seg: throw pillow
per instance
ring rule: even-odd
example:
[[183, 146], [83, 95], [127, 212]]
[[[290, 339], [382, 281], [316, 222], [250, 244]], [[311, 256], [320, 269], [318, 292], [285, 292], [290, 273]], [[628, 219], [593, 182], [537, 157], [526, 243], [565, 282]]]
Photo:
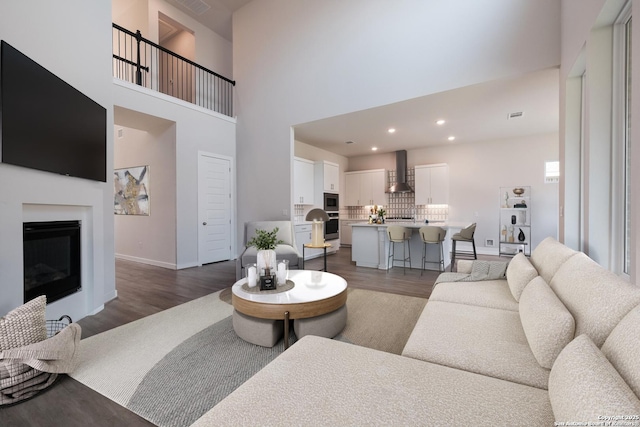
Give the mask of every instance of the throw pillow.
[[40, 296], [11, 311], [5, 316], [0, 319], [0, 351], [20, 347], [42, 341], [47, 338], [45, 313], [46, 309], [46, 296]]
[[545, 368], [551, 369], [558, 355], [567, 344], [574, 338], [575, 328], [575, 322], [572, 315], [558, 298], [542, 277], [538, 276], [531, 281], [523, 291], [520, 300], [519, 309], [521, 321], [527, 340], [534, 356], [540, 365]]
[[604, 417], [609, 417], [640, 414], [640, 401], [607, 359], [588, 336], [583, 334], [574, 339], [559, 355], [551, 371], [549, 379], [549, 397], [556, 421], [561, 422], [600, 423], [604, 421], [615, 421]]
[[538, 272], [529, 261], [527, 257], [522, 253], [517, 253], [509, 263], [506, 272], [507, 282], [511, 292], [515, 300], [519, 301], [523, 290], [532, 279], [538, 276]]

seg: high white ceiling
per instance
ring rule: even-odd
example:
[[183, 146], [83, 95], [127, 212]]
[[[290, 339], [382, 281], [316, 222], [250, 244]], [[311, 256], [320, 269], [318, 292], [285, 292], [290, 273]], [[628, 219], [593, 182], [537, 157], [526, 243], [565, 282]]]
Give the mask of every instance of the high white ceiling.
[[[384, 153], [404, 149], [414, 149], [434, 145], [476, 143], [495, 140], [524, 137], [529, 135], [559, 132], [559, 73], [557, 69], [549, 69], [512, 79], [485, 83], [444, 92], [294, 126], [296, 140], [348, 157], [373, 154], [372, 147], [378, 147], [377, 153]], [[253, 0], [167, 0], [185, 13], [228, 40], [232, 42], [232, 14]], [[516, 119], [508, 119], [509, 113], [522, 112], [523, 116]], [[439, 127], [435, 122], [440, 118], [447, 122]], [[392, 127], [397, 131], [391, 135], [387, 130]], [[446, 140], [450, 136], [456, 136], [453, 142]]]
[[[522, 137], [531, 135], [558, 132], [559, 128], [559, 73], [557, 69], [549, 69], [517, 78], [480, 84], [444, 92], [294, 126], [296, 140], [348, 157], [447, 144], [462, 144]], [[508, 119], [509, 113], [522, 112], [522, 118]], [[435, 123], [440, 118], [447, 122], [440, 126]], [[395, 133], [389, 133], [388, 128], [396, 128]], [[448, 140], [448, 136], [456, 136], [453, 142]], [[379, 150], [371, 151], [374, 146]]]
[[232, 41], [232, 13], [253, 0], [167, 0], [167, 2], [172, 4], [197, 21], [211, 29], [215, 32], [229, 41]]

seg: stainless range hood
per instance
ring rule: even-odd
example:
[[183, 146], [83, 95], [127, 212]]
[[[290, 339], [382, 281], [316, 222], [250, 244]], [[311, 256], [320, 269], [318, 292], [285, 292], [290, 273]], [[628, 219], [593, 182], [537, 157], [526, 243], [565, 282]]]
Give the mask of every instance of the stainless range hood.
[[396, 153], [396, 183], [390, 186], [388, 190], [389, 193], [410, 193], [414, 190], [408, 185], [406, 181], [407, 171], [407, 154], [406, 150], [397, 150]]

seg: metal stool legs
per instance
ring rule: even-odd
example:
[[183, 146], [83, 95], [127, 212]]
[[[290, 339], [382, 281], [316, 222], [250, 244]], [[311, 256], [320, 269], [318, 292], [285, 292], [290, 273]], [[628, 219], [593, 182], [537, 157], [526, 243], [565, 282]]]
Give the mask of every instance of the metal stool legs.
[[[393, 267], [395, 261], [403, 261], [403, 274], [406, 274], [406, 264], [408, 260], [410, 269], [411, 267], [411, 262], [410, 243], [409, 238], [403, 232], [403, 239], [397, 239], [391, 240], [390, 238], [389, 244], [388, 265], [388, 270]], [[395, 258], [395, 245], [398, 243], [402, 244], [403, 252], [403, 258], [399, 259]], [[406, 255], [408, 250], [408, 256]]]

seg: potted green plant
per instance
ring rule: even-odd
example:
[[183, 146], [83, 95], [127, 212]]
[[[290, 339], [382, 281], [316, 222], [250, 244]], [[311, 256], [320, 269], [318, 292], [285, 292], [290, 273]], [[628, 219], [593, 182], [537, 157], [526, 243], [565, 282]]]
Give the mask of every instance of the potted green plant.
[[276, 254], [275, 249], [277, 245], [283, 243], [283, 241], [277, 238], [278, 226], [269, 232], [265, 230], [257, 229], [256, 234], [247, 242], [247, 246], [254, 246], [257, 250], [257, 266], [259, 276], [263, 271], [266, 273], [267, 269], [275, 271], [276, 263]]

